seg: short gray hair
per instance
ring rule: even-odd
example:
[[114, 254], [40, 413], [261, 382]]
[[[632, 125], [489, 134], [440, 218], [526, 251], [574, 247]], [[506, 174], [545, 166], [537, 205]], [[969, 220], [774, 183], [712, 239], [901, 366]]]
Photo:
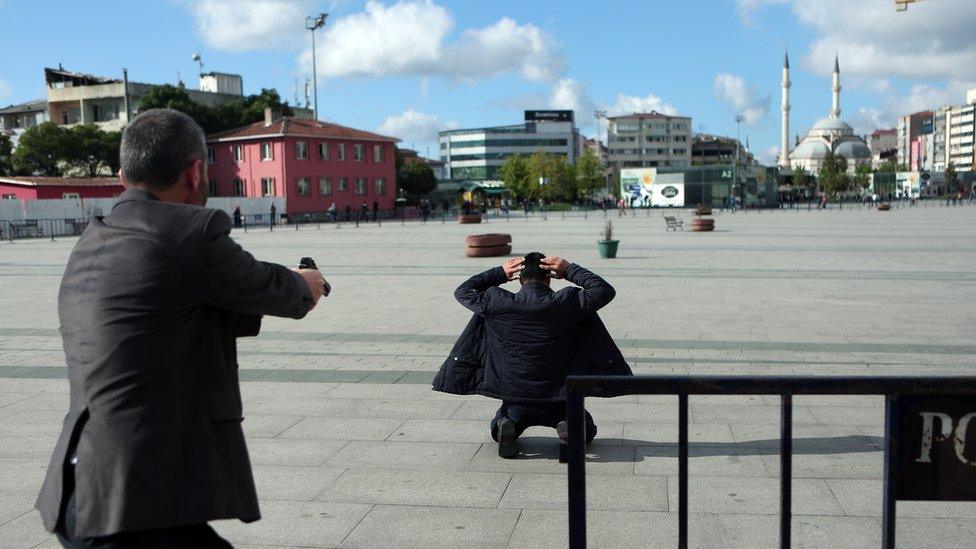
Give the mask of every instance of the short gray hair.
[[171, 187], [194, 161], [207, 159], [207, 149], [205, 133], [199, 125], [188, 115], [175, 110], [162, 108], [146, 110], [133, 119], [123, 132], [120, 149], [120, 164], [127, 182], [145, 185], [152, 188], [163, 189]]

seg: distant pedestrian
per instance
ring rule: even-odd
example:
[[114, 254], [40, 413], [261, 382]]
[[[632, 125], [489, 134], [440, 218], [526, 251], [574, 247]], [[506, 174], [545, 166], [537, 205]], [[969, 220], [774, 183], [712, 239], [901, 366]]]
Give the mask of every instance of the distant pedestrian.
[[373, 220], [377, 222], [378, 222], [379, 218], [379, 205], [380, 207], [379, 201], [374, 199], [373, 203], [372, 204]]
[[345, 218], [346, 222], [352, 222], [353, 210], [351, 206], [352, 205], [347, 204], [345, 208]]
[[270, 223], [272, 226], [276, 224], [276, 220], [277, 210], [276, 205], [272, 202], [270, 209]]
[[233, 213], [233, 222], [235, 228], [242, 228], [242, 215], [240, 205], [237, 205]]
[[360, 213], [360, 220], [364, 222], [368, 221], [369, 211], [368, 207], [366, 203], [367, 202], [362, 202]]
[[335, 202], [332, 202], [328, 210], [328, 214], [330, 219], [332, 223], [337, 223], [337, 208]]

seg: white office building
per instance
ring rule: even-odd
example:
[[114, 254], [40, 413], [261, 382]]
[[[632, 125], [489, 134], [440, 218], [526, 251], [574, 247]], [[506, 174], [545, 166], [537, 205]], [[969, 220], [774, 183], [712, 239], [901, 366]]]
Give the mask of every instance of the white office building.
[[530, 110], [525, 112], [525, 122], [516, 125], [443, 131], [439, 133], [440, 157], [444, 164], [444, 174], [447, 179], [462, 180], [494, 180], [501, 179], [499, 171], [507, 159], [517, 154], [530, 156], [538, 152], [565, 156], [569, 163], [575, 163], [581, 154], [583, 142], [574, 121], [574, 113], [570, 110], [550, 110], [542, 111]]

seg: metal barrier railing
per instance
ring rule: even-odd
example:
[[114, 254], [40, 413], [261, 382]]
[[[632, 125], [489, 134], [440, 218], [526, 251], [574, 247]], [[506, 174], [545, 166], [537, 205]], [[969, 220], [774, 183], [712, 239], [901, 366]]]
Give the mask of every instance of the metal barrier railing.
[[[916, 376], [571, 376], [567, 378], [567, 416], [569, 432], [568, 479], [568, 503], [569, 545], [571, 549], [586, 548], [586, 506], [584, 400], [586, 396], [609, 397], [639, 394], [678, 395], [678, 457], [679, 461], [678, 510], [678, 548], [686, 549], [688, 545], [688, 395], [780, 395], [781, 429], [780, 452], [781, 490], [780, 507], [780, 546], [786, 549], [791, 543], [792, 506], [792, 396], [800, 395], [885, 395], [885, 424], [882, 517], [882, 548], [889, 549], [895, 548], [896, 474], [896, 441], [900, 426], [896, 421], [896, 408], [899, 397], [926, 395], [950, 396], [955, 395], [976, 396], [976, 377], [966, 376], [922, 377]], [[956, 495], [945, 499], [957, 501], [972, 501]], [[976, 397], [966, 402], [976, 411]], [[933, 429], [931, 422], [927, 427], [930, 436]], [[944, 436], [946, 428], [944, 422], [941, 426]]]

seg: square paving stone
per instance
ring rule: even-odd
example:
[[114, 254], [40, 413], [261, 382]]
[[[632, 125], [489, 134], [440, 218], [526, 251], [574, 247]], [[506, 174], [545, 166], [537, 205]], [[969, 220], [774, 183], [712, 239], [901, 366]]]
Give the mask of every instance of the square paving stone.
[[[689, 546], [701, 548], [735, 548], [748, 549], [779, 546], [779, 517], [769, 515], [696, 514], [692, 513], [689, 518]], [[880, 527], [876, 520], [862, 517], [818, 516], [794, 515], [792, 522], [792, 547], [813, 548], [875, 549], [880, 546]]]
[[355, 400], [337, 399], [333, 402], [340, 404], [333, 416], [340, 417], [373, 418], [428, 419], [444, 419], [451, 418], [461, 405], [460, 403], [446, 401], [365, 399]]
[[277, 438], [251, 438], [246, 442], [252, 465], [278, 465], [314, 467], [319, 466], [344, 446], [349, 441], [341, 440], [330, 440], [324, 439], [302, 440], [279, 437]]
[[[665, 477], [610, 475], [587, 474], [587, 509], [597, 510], [668, 511], [667, 482]], [[545, 509], [565, 509], [567, 505], [567, 475], [533, 474], [526, 473], [514, 475], [498, 506], [500, 508]]]
[[40, 516], [37, 511], [33, 510], [0, 525], [0, 547], [16, 549], [35, 546], [48, 541], [53, 536], [44, 530]]
[[248, 439], [256, 437], [273, 438], [279, 435], [283, 432], [296, 424], [304, 418], [300, 416], [274, 415], [250, 414], [245, 406], [244, 412], [245, 416], [242, 426], [244, 433]]
[[389, 436], [387, 440], [396, 441], [460, 442], [484, 443], [491, 440], [489, 426], [487, 421], [449, 419], [445, 420], [423, 419], [410, 419], [405, 422]]
[[[649, 423], [624, 423], [622, 443], [641, 446], [650, 446], [659, 444], [668, 445], [677, 443], [678, 437], [678, 426], [676, 421], [673, 425], [647, 422]], [[733, 443], [734, 441], [729, 425], [721, 423], [689, 423], [688, 428], [689, 442], [698, 444], [707, 445]]]
[[342, 543], [342, 548], [362, 548], [387, 547], [428, 549], [433, 548], [501, 548], [507, 545], [519, 515], [518, 510], [426, 507], [415, 506], [409, 507], [377, 505]]
[[[689, 512], [721, 514], [778, 514], [779, 508], [780, 480], [771, 478], [739, 478], [714, 476], [716, 477], [689, 477]], [[826, 482], [820, 479], [794, 479], [792, 484], [794, 513], [808, 515], [845, 515], [844, 511], [835, 499]], [[678, 509], [677, 495], [678, 480], [676, 476], [668, 478], [670, 508]]]
[[[764, 465], [763, 459], [758, 450], [736, 447], [732, 442], [722, 446], [714, 446], [695, 443], [689, 445], [689, 476], [765, 477], [771, 476]], [[636, 452], [635, 474], [665, 476], [678, 474], [678, 445], [637, 447]]]
[[258, 465], [253, 467], [254, 478], [258, 494], [262, 500], [277, 500], [310, 501], [318, 494], [327, 488], [344, 470], [339, 468], [317, 467], [271, 466]]
[[304, 440], [308, 439], [355, 440], [382, 440], [388, 437], [404, 423], [402, 419], [347, 418], [319, 417], [307, 417], [294, 424], [280, 434], [281, 438]]
[[[602, 548], [650, 548], [673, 549], [677, 544], [677, 515], [672, 513], [651, 512], [587, 511], [587, 539], [589, 547]], [[522, 511], [509, 545], [513, 549], [541, 549], [546, 548], [561, 549], [568, 546], [568, 519], [566, 511], [527, 509]]]
[[[880, 517], [882, 509], [882, 490], [883, 484], [881, 480], [850, 479], [826, 479], [827, 484], [847, 515], [857, 516]], [[972, 519], [976, 518], [976, 502], [901, 501], [897, 501], [897, 517], [912, 517], [959, 518]]]
[[[555, 438], [530, 437], [521, 437], [518, 442], [519, 456], [513, 459], [504, 459], [497, 456], [497, 443], [488, 443], [481, 445], [475, 457], [467, 464], [466, 469], [476, 471], [490, 471], [520, 473], [543, 473], [566, 474], [566, 465], [558, 462], [558, 443]], [[593, 443], [587, 447], [587, 471], [597, 474], [608, 475], [632, 475], [634, 471], [635, 447], [611, 444], [606, 445]]]
[[448, 507], [479, 507], [492, 508], [499, 502], [511, 478], [511, 474], [443, 471], [411, 471], [369, 470], [363, 471], [349, 470], [341, 475], [316, 497], [316, 501], [355, 502], [396, 505], [422, 505]]
[[368, 513], [372, 506], [364, 504], [280, 501], [268, 501], [261, 504], [262, 519], [256, 522], [246, 524], [239, 521], [214, 521], [210, 523], [220, 534], [234, 544], [248, 544], [278, 546], [309, 547], [337, 547]]
[[429, 469], [448, 470], [460, 470], [468, 463], [478, 450], [479, 445], [468, 443], [435, 443], [413, 442], [363, 441], [352, 441], [324, 463], [326, 466], [356, 469], [404, 469], [425, 470]]

